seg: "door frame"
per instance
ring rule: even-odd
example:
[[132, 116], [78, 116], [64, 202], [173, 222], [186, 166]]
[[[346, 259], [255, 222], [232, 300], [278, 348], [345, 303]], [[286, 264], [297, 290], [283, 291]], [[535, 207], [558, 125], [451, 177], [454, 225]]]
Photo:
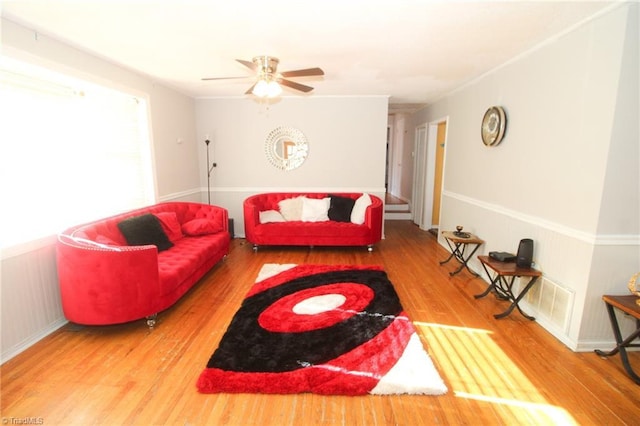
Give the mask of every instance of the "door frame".
[[[442, 189], [444, 186], [444, 169], [446, 162], [446, 144], [449, 127], [449, 121], [447, 116], [439, 119], [418, 125], [416, 129], [414, 148], [414, 191], [413, 189], [414, 198], [412, 204], [414, 205], [416, 214], [413, 217], [413, 221], [423, 230], [428, 230], [432, 227], [434, 195], [433, 190], [435, 179], [435, 168], [437, 141], [438, 124], [444, 122], [447, 124], [447, 131], [445, 135], [445, 148], [442, 173], [443, 173], [442, 184]], [[418, 158], [419, 132], [422, 129], [426, 129], [426, 156], [422, 159]], [[426, 171], [423, 178], [419, 175], [420, 169]], [[422, 198], [422, 206], [416, 206], [415, 202], [420, 200]], [[423, 160], [422, 164], [418, 163]]]
[[414, 161], [412, 189], [411, 211], [412, 221], [423, 230], [425, 200], [426, 186], [426, 177], [428, 170], [426, 170], [428, 153], [428, 126], [425, 124], [420, 124], [415, 129], [413, 153]]

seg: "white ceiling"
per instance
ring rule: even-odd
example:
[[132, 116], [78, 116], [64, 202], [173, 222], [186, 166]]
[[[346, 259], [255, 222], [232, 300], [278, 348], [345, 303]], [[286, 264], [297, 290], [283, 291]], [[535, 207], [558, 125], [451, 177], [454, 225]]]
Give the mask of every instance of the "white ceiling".
[[250, 71], [234, 60], [267, 54], [280, 58], [279, 72], [319, 66], [325, 71], [324, 77], [303, 77], [292, 80], [315, 87], [314, 91], [307, 95], [285, 88], [284, 96], [388, 95], [392, 104], [428, 104], [475, 78], [569, 29], [610, 6], [613, 2], [575, 1], [524, 1], [346, 0], [272, 0], [268, 1], [246, 0], [87, 0], [83, 1], [41, 0], [6, 0], [1, 3], [3, 17], [111, 61], [137, 71], [193, 97], [240, 96], [252, 85], [252, 79], [201, 82], [201, 77], [250, 76]]

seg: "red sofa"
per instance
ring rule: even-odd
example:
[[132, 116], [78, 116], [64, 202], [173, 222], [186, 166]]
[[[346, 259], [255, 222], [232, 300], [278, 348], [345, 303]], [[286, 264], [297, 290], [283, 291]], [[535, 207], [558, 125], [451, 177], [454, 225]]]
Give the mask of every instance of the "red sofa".
[[[194, 285], [207, 272], [229, 252], [230, 236], [228, 229], [228, 213], [226, 209], [205, 204], [182, 202], [167, 202], [131, 211], [68, 229], [60, 234], [57, 241], [57, 264], [63, 311], [68, 321], [88, 325], [101, 325], [123, 323], [147, 317], [149, 326], [154, 326], [156, 314], [170, 307]], [[151, 213], [154, 226], [161, 225], [161, 232], [169, 242], [166, 247], [160, 244], [132, 245], [128, 243], [129, 234], [124, 235], [121, 227], [124, 219], [130, 219], [127, 223], [143, 218], [149, 219]]]
[[247, 241], [253, 244], [255, 251], [260, 246], [272, 245], [295, 246], [367, 246], [369, 251], [373, 251], [373, 245], [381, 240], [383, 215], [383, 203], [379, 197], [370, 194], [371, 203], [364, 212], [364, 223], [358, 224], [347, 221], [324, 220], [311, 222], [299, 220], [288, 220], [280, 222], [261, 223], [259, 214], [269, 211], [279, 211], [279, 201], [303, 196], [315, 200], [325, 199], [331, 195], [357, 200], [363, 193], [264, 193], [251, 196], [245, 200], [243, 205], [245, 234]]

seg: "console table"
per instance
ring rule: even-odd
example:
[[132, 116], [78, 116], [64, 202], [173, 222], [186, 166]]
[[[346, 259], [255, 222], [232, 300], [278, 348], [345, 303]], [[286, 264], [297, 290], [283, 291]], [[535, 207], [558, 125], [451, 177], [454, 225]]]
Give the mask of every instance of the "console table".
[[[464, 232], [465, 233], [458, 233], [450, 231], [443, 231], [442, 234], [450, 249], [451, 253], [449, 257], [445, 260], [440, 262], [440, 265], [447, 264], [453, 257], [461, 264], [455, 271], [448, 273], [452, 276], [460, 272], [465, 266], [469, 272], [475, 276], [479, 275], [471, 270], [467, 264], [473, 255], [484, 241], [472, 234]], [[470, 244], [473, 247], [468, 255], [465, 256], [465, 251]]]
[[[494, 290], [499, 297], [512, 302], [508, 309], [501, 313], [493, 315], [497, 319], [504, 318], [512, 312], [516, 307], [524, 317], [530, 320], [535, 320], [535, 317], [528, 315], [520, 308], [519, 303], [522, 299], [533, 286], [542, 273], [534, 268], [526, 268], [518, 267], [515, 262], [503, 262], [495, 260], [487, 256], [477, 256], [491, 282], [485, 292], [473, 296], [477, 299], [485, 296]], [[529, 281], [523, 289], [517, 295], [513, 293], [512, 288], [516, 277], [530, 277]], [[493, 277], [489, 270], [493, 272]]]
[[[613, 295], [604, 295], [603, 299], [605, 303], [615, 338], [616, 342], [616, 346], [613, 350], [606, 352], [599, 350], [595, 350], [595, 353], [601, 356], [612, 356], [619, 352], [624, 367], [626, 371], [635, 383], [640, 384], [640, 378], [631, 367], [626, 349], [628, 347], [640, 347], [639, 343], [631, 343], [640, 336], [640, 305], [637, 304], [638, 297], [634, 295], [615, 296]], [[614, 307], [632, 316], [636, 319], [636, 330], [623, 340], [615, 312]]]

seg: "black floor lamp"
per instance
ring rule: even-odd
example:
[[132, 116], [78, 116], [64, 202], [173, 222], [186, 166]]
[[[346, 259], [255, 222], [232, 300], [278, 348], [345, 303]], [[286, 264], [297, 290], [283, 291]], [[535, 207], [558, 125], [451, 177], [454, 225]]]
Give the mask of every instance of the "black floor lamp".
[[210, 140], [206, 138], [205, 142], [207, 149], [207, 181], [208, 187], [207, 185], [208, 190], [207, 192], [208, 198], [208, 202], [209, 206], [211, 204], [210, 189], [210, 184], [211, 172], [217, 165], [215, 162], [210, 165], [209, 154], [209, 148]]

